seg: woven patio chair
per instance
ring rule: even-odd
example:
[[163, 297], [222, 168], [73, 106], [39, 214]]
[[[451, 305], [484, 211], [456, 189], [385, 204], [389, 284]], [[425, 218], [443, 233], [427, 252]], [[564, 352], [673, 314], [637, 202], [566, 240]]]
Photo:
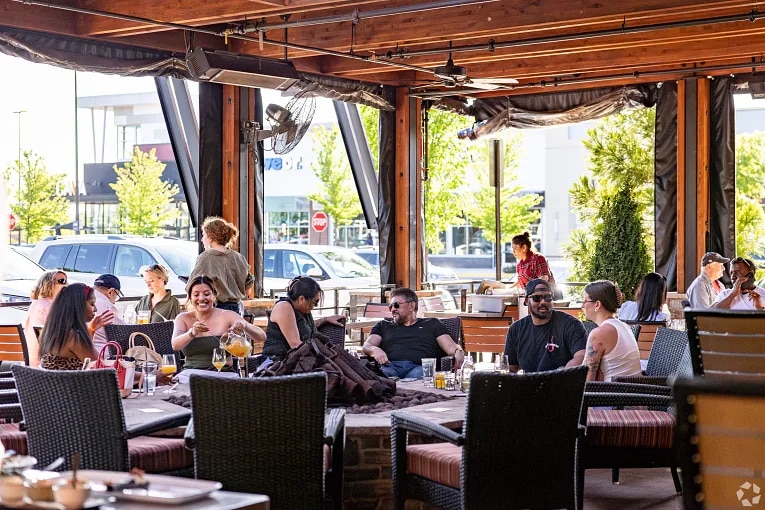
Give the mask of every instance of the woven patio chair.
[[[589, 321], [583, 321], [582, 324], [585, 330], [587, 337], [588, 337], [592, 330], [598, 327], [597, 323], [587, 320]], [[637, 323], [628, 323], [632, 332], [637, 340], [639, 336], [641, 331], [641, 324]]]
[[26, 429], [29, 454], [37, 458], [39, 465], [47, 465], [60, 456], [66, 459], [60, 470], [70, 470], [71, 453], [80, 452], [80, 469], [126, 471], [135, 466], [152, 473], [187, 473], [193, 462], [191, 454], [184, 447], [184, 440], [137, 436], [154, 431], [146, 428], [130, 432], [126, 428], [115, 370], [57, 371], [35, 369], [19, 365], [12, 368], [16, 380]]
[[195, 374], [190, 379], [193, 416], [193, 427], [187, 428], [187, 445], [194, 450], [195, 476], [200, 479], [219, 480], [225, 490], [266, 494], [271, 498], [272, 508], [296, 510], [323, 508], [330, 498], [335, 509], [342, 507], [343, 462], [345, 435], [345, 409], [333, 409], [326, 415], [326, 375], [321, 372], [289, 376], [247, 379], [223, 379]]
[[670, 384], [675, 377], [692, 377], [693, 375], [687, 332], [661, 327], [657, 332], [652, 349], [647, 361], [646, 370], [639, 376], [622, 376], [614, 378], [614, 382], [623, 382], [660, 385]]
[[[174, 325], [173, 321], [160, 322], [145, 324], [111, 324], [104, 327], [107, 340], [117, 342], [122, 348], [124, 353], [128, 349], [129, 345], [129, 338], [132, 333], [137, 332], [146, 334], [153, 341], [156, 351], [160, 354], [174, 354], [175, 352], [172, 347], [172, 336]], [[136, 338], [136, 345], [146, 345], [142, 338]]]
[[703, 377], [733, 381], [743, 379], [754, 379], [765, 382], [765, 313], [757, 311], [701, 310], [686, 310], [685, 315], [689, 338], [689, 344], [694, 374]]
[[650, 354], [655, 338], [656, 334], [660, 328], [666, 326], [666, 321], [622, 321], [631, 326], [639, 326], [638, 332], [636, 336], [640, 353], [641, 359], [647, 360]]
[[[471, 380], [462, 435], [419, 416], [403, 412], [392, 412], [391, 444], [393, 457], [393, 481], [394, 509], [403, 510], [407, 499], [420, 500], [441, 508], [466, 509], [575, 508], [575, 451], [581, 428], [578, 424], [587, 370], [585, 366], [523, 375], [508, 374], [476, 373]], [[409, 433], [416, 433], [442, 442], [432, 444], [408, 445]]]
[[681, 462], [683, 481], [686, 488], [684, 495], [684, 509], [701, 510], [705, 508], [732, 509], [749, 506], [756, 507], [760, 503], [761, 488], [765, 488], [765, 475], [762, 468], [765, 455], [765, 423], [762, 418], [765, 414], [765, 386], [759, 381], [734, 380], [678, 379], [674, 387], [678, 416], [677, 438]]
[[674, 440], [675, 416], [666, 410], [643, 409], [623, 409], [628, 406], [646, 406], [665, 409], [669, 408], [672, 401], [671, 388], [667, 386], [613, 382], [588, 382], [585, 391], [582, 424], [586, 424], [586, 435], [579, 448], [577, 465], [579, 489], [577, 493], [579, 500], [578, 508], [582, 508], [585, 470], [611, 468], [613, 483], [618, 483], [619, 468], [642, 468], [669, 467], [677, 494], [683, 491], [677, 471], [676, 444]]

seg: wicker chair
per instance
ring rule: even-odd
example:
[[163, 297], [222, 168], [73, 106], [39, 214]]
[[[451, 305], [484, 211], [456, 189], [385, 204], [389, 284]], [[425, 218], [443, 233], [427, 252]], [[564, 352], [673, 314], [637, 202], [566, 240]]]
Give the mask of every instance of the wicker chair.
[[[331, 498], [334, 508], [340, 509], [342, 505], [343, 461], [345, 436], [344, 409], [333, 409], [326, 415], [326, 376], [322, 372], [290, 376], [249, 379], [223, 379], [194, 374], [190, 379], [193, 415], [193, 426], [187, 430], [187, 445], [194, 450], [196, 478], [221, 481], [225, 490], [267, 494], [271, 499], [272, 507], [294, 510], [324, 508], [325, 497]], [[331, 459], [329, 472], [324, 473], [325, 447], [329, 447]]]
[[[599, 326], [597, 323], [587, 320], [589, 321], [583, 321], [582, 324], [588, 337], [592, 330]], [[628, 323], [632, 332], [637, 340], [639, 336], [641, 331], [641, 324], [635, 323]]]
[[733, 381], [743, 379], [755, 379], [765, 382], [765, 317], [765, 313], [756, 311], [702, 310], [686, 310], [685, 314], [688, 331], [690, 351], [694, 374], [707, 378], [722, 379]]
[[615, 378], [613, 382], [625, 382], [646, 384], [663, 385], [670, 383], [670, 379], [676, 377], [689, 377], [693, 376], [687, 332], [663, 327], [657, 331], [654, 343], [644, 373], [638, 376], [623, 376]]
[[[391, 446], [393, 453], [393, 479], [394, 509], [403, 510], [407, 499], [417, 499], [442, 508], [457, 509], [575, 508], [575, 451], [581, 428], [578, 424], [587, 369], [583, 367], [523, 375], [508, 374], [476, 373], [472, 377], [462, 435], [411, 413], [392, 412]], [[415, 433], [442, 441], [435, 444], [408, 445], [408, 433]]]
[[[29, 454], [36, 457], [40, 465], [47, 465], [61, 455], [66, 459], [60, 470], [71, 470], [70, 461], [72, 452], [80, 452], [80, 467], [84, 469], [127, 471], [133, 466], [149, 472], [184, 473], [192, 465], [192, 456], [185, 450], [183, 439], [140, 437], [133, 438], [126, 428], [115, 370], [59, 371], [43, 370], [14, 365], [13, 369], [26, 428]], [[148, 433], [152, 431], [144, 429], [140, 433]]]
[[760, 381], [735, 381], [695, 378], [678, 380], [674, 386], [678, 415], [678, 444], [684, 484], [686, 488], [684, 495], [684, 508], [691, 510], [701, 510], [705, 508], [741, 508], [745, 506], [758, 506], [761, 487], [765, 487], [765, 476], [763, 472], [763, 438], [765, 434], [765, 388]]
[[[140, 325], [136, 324], [113, 324], [105, 326], [104, 330], [108, 341], [113, 341], [119, 343], [124, 352], [129, 348], [129, 337], [134, 332], [138, 332], [146, 334], [153, 341], [156, 351], [160, 354], [175, 354], [172, 345], [173, 321], [166, 321], [154, 323], [144, 324]], [[138, 345], [145, 345], [142, 339], [137, 339]]]
[[670, 467], [677, 494], [682, 491], [677, 469], [676, 444], [674, 440], [675, 418], [672, 413], [664, 410], [642, 409], [622, 409], [626, 406], [647, 406], [666, 409], [672, 404], [671, 388], [666, 386], [609, 382], [589, 382], [586, 387], [582, 417], [582, 424], [587, 426], [587, 433], [578, 450], [579, 509], [583, 506], [584, 470], [611, 468], [614, 483], [618, 482], [618, 468], [639, 468]]

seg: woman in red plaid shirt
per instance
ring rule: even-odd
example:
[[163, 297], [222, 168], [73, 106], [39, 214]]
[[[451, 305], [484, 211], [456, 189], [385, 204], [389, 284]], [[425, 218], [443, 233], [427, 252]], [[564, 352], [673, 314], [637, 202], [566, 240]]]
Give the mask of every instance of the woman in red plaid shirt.
[[512, 250], [517, 261], [516, 270], [518, 277], [517, 281], [512, 287], [525, 288], [526, 284], [533, 279], [538, 278], [548, 281], [555, 286], [555, 281], [547, 261], [543, 255], [532, 252], [530, 235], [527, 231], [512, 238]]

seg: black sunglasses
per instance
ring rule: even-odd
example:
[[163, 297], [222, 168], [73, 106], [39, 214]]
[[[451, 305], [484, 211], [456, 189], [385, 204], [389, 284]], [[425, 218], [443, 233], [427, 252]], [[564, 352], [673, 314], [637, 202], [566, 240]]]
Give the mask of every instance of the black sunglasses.
[[553, 300], [553, 295], [551, 294], [545, 294], [539, 295], [538, 293], [537, 295], [533, 295], [529, 296], [535, 303], [539, 303], [543, 300], [546, 302], [552, 302]]
[[388, 305], [389, 309], [399, 309], [403, 303], [410, 303], [413, 301], [409, 300], [408, 301], [400, 302], [395, 302], [391, 303]]
[[61, 285], [67, 285], [67, 279], [63, 278], [61, 279], [59, 279], [55, 280], [55, 282]]

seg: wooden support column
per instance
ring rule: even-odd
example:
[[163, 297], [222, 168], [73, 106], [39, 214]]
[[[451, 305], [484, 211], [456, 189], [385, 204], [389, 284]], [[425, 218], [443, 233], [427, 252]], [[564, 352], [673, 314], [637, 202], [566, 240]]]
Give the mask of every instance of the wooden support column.
[[677, 285], [678, 292], [684, 292], [698, 274], [701, 256], [707, 251], [710, 225], [710, 205], [709, 182], [710, 160], [710, 84], [707, 78], [689, 78], [678, 82], [678, 173], [677, 177], [678, 195], [677, 212], [678, 216]]
[[420, 100], [409, 97], [406, 88], [401, 87], [396, 91], [396, 150], [395, 165], [396, 169], [394, 217], [395, 261], [394, 280], [397, 286], [420, 289], [422, 280], [423, 244], [422, 182], [420, 176], [421, 116], [421, 104]]
[[238, 123], [239, 113], [239, 87], [231, 85], [223, 85], [223, 118], [222, 141], [223, 145], [221, 166], [222, 170], [222, 218], [239, 227], [239, 127]]

